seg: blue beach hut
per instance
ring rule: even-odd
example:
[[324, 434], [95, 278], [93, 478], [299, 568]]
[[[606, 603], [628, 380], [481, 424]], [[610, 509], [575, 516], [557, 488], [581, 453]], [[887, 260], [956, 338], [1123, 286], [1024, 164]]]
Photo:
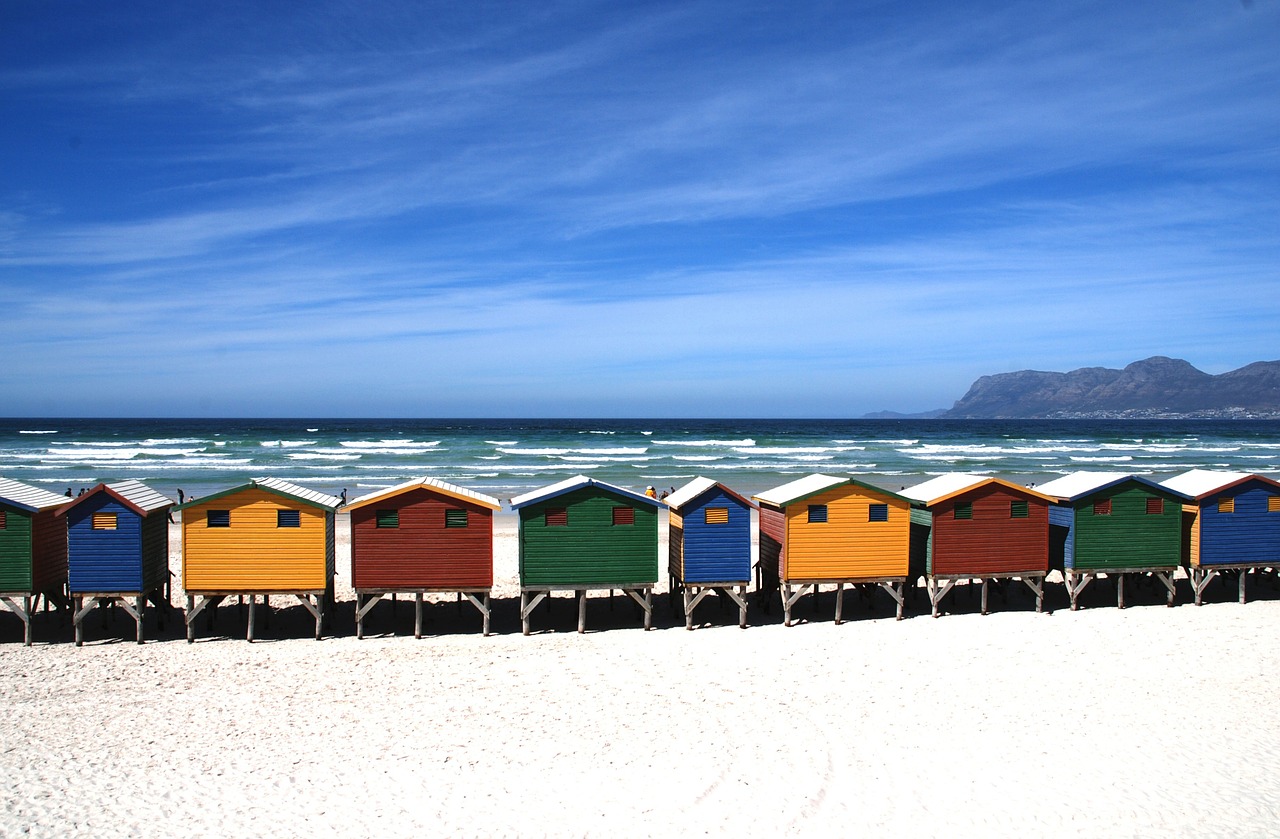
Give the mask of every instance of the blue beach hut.
[[1280, 567], [1280, 482], [1257, 474], [1206, 470], [1192, 470], [1164, 481], [1162, 485], [1190, 497], [1183, 507], [1183, 553], [1192, 582], [1196, 604], [1201, 605], [1204, 590], [1213, 579], [1224, 571], [1238, 573], [1238, 602], [1246, 601], [1246, 581], [1248, 572]]
[[693, 610], [711, 591], [739, 606], [740, 627], [746, 628], [746, 594], [751, 574], [751, 514], [757, 505], [720, 483], [698, 476], [665, 499], [669, 509], [669, 572], [672, 597], [681, 593], [687, 629], [693, 629]]
[[161, 625], [169, 608], [169, 563], [168, 513], [173, 501], [138, 481], [129, 480], [110, 484], [100, 484], [61, 509], [58, 514], [67, 517], [68, 587], [73, 600], [75, 641], [79, 646], [83, 639], [83, 620], [94, 606], [118, 602], [136, 622], [136, 642], [143, 643], [143, 609], [148, 600], [156, 607]]

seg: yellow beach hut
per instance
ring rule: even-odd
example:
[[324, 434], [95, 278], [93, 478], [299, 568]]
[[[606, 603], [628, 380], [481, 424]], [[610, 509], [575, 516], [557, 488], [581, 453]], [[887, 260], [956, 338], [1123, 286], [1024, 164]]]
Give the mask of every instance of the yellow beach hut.
[[274, 478], [264, 478], [175, 507], [182, 512], [183, 587], [187, 596], [186, 620], [188, 641], [194, 641], [194, 620], [205, 609], [214, 609], [227, 595], [249, 596], [248, 641], [254, 639], [254, 615], [257, 596], [269, 608], [270, 595], [295, 595], [316, 619], [316, 639], [321, 637], [326, 605], [332, 605], [335, 567], [335, 512], [342, 502], [339, 498]]
[[760, 505], [760, 587], [766, 591], [776, 580], [782, 591], [785, 624], [790, 625], [792, 606], [807, 593], [817, 594], [822, 585], [836, 585], [835, 623], [840, 624], [845, 584], [883, 587], [896, 601], [898, 619], [902, 618], [905, 586], [910, 577], [910, 537], [911, 503], [898, 494], [855, 479], [814, 474], [756, 495], [752, 498]]

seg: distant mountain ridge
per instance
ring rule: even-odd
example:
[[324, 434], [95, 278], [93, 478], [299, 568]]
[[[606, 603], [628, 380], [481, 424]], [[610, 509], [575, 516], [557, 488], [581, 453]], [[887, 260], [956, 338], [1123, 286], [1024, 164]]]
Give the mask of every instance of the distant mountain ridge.
[[1082, 368], [1065, 373], [1025, 370], [980, 377], [942, 418], [1280, 418], [1280, 361], [1260, 361], [1217, 376], [1205, 373], [1184, 360], [1158, 356], [1131, 363], [1121, 370], [1098, 367]]

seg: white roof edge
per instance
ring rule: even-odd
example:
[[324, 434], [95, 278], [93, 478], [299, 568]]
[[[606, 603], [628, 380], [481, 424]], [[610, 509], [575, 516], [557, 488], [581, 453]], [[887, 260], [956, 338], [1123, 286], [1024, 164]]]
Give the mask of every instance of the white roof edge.
[[1134, 477], [1131, 473], [1102, 471], [1079, 470], [1039, 485], [1035, 489], [1041, 493], [1061, 499], [1076, 498], [1113, 483]]
[[901, 491], [897, 494], [912, 500], [929, 503], [935, 499], [944, 497], [992, 479], [991, 476], [968, 473], [951, 473], [942, 475]]
[[466, 498], [496, 509], [501, 508], [501, 502], [496, 498], [434, 478], [424, 477], [409, 480], [396, 485], [378, 490], [348, 501], [343, 510], [363, 505], [381, 497], [390, 497], [419, 487], [438, 489], [449, 495]]
[[308, 489], [278, 478], [259, 478], [252, 481], [252, 485], [273, 490], [336, 510], [342, 503], [340, 498], [316, 490]]
[[1197, 469], [1193, 469], [1160, 482], [1162, 486], [1192, 498], [1196, 498], [1216, 491], [1231, 484], [1254, 476], [1250, 473]]
[[72, 502], [72, 498], [58, 494], [11, 479], [0, 477], [0, 498], [5, 500], [17, 506], [32, 508], [38, 511], [62, 506]]
[[753, 500], [780, 506], [791, 502], [797, 499], [812, 495], [848, 482], [848, 478], [837, 477], [820, 473], [816, 473], [792, 481], [757, 494], [753, 496]]
[[673, 508], [678, 508], [688, 503], [715, 486], [719, 483], [711, 479], [699, 476], [694, 478], [671, 494], [665, 500], [666, 504]]

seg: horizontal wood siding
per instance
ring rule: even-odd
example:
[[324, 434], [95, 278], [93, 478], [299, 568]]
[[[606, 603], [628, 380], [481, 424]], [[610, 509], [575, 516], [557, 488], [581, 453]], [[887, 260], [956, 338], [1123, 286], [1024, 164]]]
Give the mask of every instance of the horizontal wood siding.
[[[335, 557], [333, 513], [257, 488], [251, 488], [188, 507], [183, 512], [183, 588], [188, 591], [265, 592], [326, 589], [332, 578]], [[277, 528], [277, 512], [280, 508], [299, 510], [300, 527]], [[207, 527], [207, 514], [210, 509], [230, 511], [230, 527]]]
[[169, 548], [168, 509], [152, 513], [142, 522], [142, 576], [143, 590], [149, 591], [161, 587], [167, 582], [169, 574]]
[[[785, 580], [798, 581], [818, 579], [907, 576], [910, 558], [910, 506], [908, 501], [865, 492], [861, 487], [846, 485], [826, 491], [787, 508], [787, 564]], [[826, 522], [809, 522], [808, 509], [809, 505], [826, 505]], [[870, 522], [870, 504], [887, 504], [887, 520]]]
[[[1073, 557], [1070, 567], [1078, 570], [1104, 570], [1108, 568], [1136, 568], [1176, 566], [1181, 563], [1182, 502], [1167, 498], [1161, 514], [1148, 514], [1147, 499], [1154, 497], [1166, 498], [1149, 487], [1124, 484], [1111, 491], [1105, 491], [1082, 499], [1075, 504], [1076, 508]], [[1094, 505], [1100, 501], [1110, 501], [1111, 514], [1107, 515], [1094, 515]]]
[[1193, 566], [1199, 566], [1200, 562], [1199, 552], [1200, 548], [1200, 531], [1198, 509], [1195, 505], [1185, 505], [1183, 509], [1182, 522], [1183, 531], [1182, 536], [1182, 557], [1184, 565]]
[[1234, 513], [1220, 513], [1215, 498], [1201, 506], [1200, 565], [1205, 566], [1232, 564], [1267, 563], [1280, 564], [1280, 512], [1268, 512], [1268, 497], [1277, 493], [1275, 488], [1255, 482], [1247, 482], [1231, 489], [1235, 500]]
[[59, 590], [67, 581], [68, 572], [67, 557], [67, 524], [64, 518], [57, 515], [55, 510], [47, 510], [37, 513], [33, 518], [34, 536], [33, 551], [33, 590], [38, 591], [48, 591]]
[[[1047, 502], [1017, 494], [1002, 486], [992, 484], [935, 505], [932, 529], [932, 573], [936, 575], [968, 574], [977, 577], [1022, 571], [1047, 573], [1049, 558], [1049, 522]], [[1011, 518], [1011, 501], [1028, 500], [1028, 515], [1024, 518]], [[972, 518], [958, 520], [954, 518], [954, 508], [957, 502], [972, 504]]]
[[[751, 508], [717, 487], [699, 497], [697, 506], [687, 510], [683, 523], [683, 576], [679, 578], [686, 582], [714, 582], [749, 581], [751, 577]], [[706, 524], [706, 508], [727, 509], [728, 521], [722, 524]]]
[[[587, 585], [616, 583], [647, 584], [656, 582], [658, 575], [657, 509], [611, 493], [593, 485], [520, 509], [520, 576], [522, 585]], [[634, 507], [634, 525], [614, 526], [612, 510], [616, 506]], [[545, 527], [544, 513], [549, 508], [567, 510], [567, 526]]]
[[[109, 493], [101, 492], [79, 504], [66, 514], [68, 539], [68, 583], [71, 592], [97, 592], [140, 591], [142, 587], [143, 549], [141, 517], [117, 501]], [[93, 513], [108, 513], [116, 515], [116, 529], [92, 530]]]
[[683, 580], [683, 547], [684, 543], [683, 526], [683, 519], [677, 514], [673, 511], [669, 515], [668, 540], [668, 575], [677, 580]]
[[768, 581], [781, 580], [786, 568], [785, 536], [786, 532], [786, 515], [781, 509], [761, 504], [759, 514], [759, 565], [763, 578]]
[[910, 534], [911, 570], [916, 576], [932, 573], [932, 527], [933, 517], [931, 512], [924, 508], [912, 506], [910, 513]]
[[0, 506], [6, 515], [5, 528], [0, 530], [0, 592], [24, 592], [33, 591], [34, 528], [31, 514], [5, 505]]
[[[493, 583], [493, 518], [491, 509], [423, 488], [417, 488], [351, 511], [351, 532], [352, 580], [356, 589], [433, 588], [490, 588]], [[378, 512], [394, 509], [398, 516], [398, 528], [377, 527]], [[467, 527], [446, 527], [446, 518], [449, 511], [466, 511]]]
[[1050, 538], [1050, 568], [1062, 570], [1071, 566], [1074, 544], [1074, 525], [1076, 510], [1071, 505], [1054, 504], [1049, 506]]

